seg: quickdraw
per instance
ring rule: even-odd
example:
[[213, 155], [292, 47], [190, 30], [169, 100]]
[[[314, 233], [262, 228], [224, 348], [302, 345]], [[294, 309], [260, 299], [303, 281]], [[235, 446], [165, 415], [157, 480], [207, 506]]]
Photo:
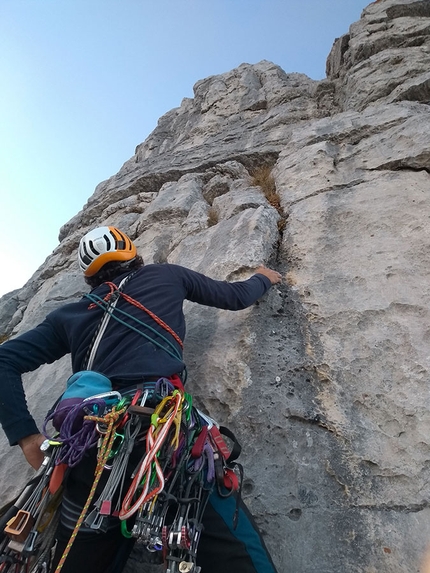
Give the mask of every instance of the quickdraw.
[[[175, 426], [174, 434], [171, 438], [170, 446], [175, 452], [179, 444], [180, 418], [179, 414], [182, 403], [182, 396], [178, 390], [174, 390], [171, 397], [167, 397], [162, 400], [152, 415], [150, 427], [146, 439], [146, 454], [135, 474], [131, 485], [124, 499], [119, 515], [120, 520], [126, 520], [136, 513], [140, 506], [149, 501], [160, 493], [164, 487], [164, 474], [158, 458], [161, 448], [167, 440], [171, 427]], [[142, 491], [137, 494], [138, 489]]]

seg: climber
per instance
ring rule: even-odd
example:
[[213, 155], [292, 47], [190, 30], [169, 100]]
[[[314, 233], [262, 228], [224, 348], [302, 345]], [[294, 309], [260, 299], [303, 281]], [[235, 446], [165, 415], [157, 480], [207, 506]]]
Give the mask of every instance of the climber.
[[[45, 440], [28, 410], [21, 375], [47, 363], [52, 363], [70, 352], [73, 372], [91, 369], [108, 377], [114, 389], [121, 390], [137, 384], [177, 376], [184, 380], [185, 365], [182, 359], [181, 341], [186, 333], [182, 307], [184, 300], [228, 310], [241, 310], [251, 305], [266, 293], [272, 285], [281, 282], [281, 274], [261, 265], [249, 279], [232, 283], [217, 281], [183, 267], [171, 264], [144, 264], [130, 238], [117, 228], [104, 226], [91, 230], [80, 241], [78, 252], [79, 265], [92, 291], [78, 302], [67, 304], [52, 312], [35, 328], [0, 345], [0, 422], [11, 445], [19, 445], [28, 463], [37, 470], [44, 458], [40, 446]], [[241, 500], [238, 527], [234, 531], [232, 524], [236, 501], [231, 497], [223, 498], [214, 490], [203, 517], [204, 530], [198, 548], [197, 563], [204, 573], [234, 572], [239, 573], [275, 573], [275, 568], [252, 518]], [[94, 573], [110, 571], [114, 557], [122, 562], [114, 571], [121, 570], [133, 545], [122, 537], [117, 518], [113, 518], [105, 533], [97, 533], [82, 527], [62, 568], [63, 573], [75, 573], [80, 570]], [[94, 477], [95, 455], [90, 454], [67, 474], [54, 563], [58, 563], [88, 494]], [[110, 320], [101, 328], [106, 312], [94, 300], [108, 300], [121, 283], [121, 292], [114, 304], [125, 320]], [[153, 328], [153, 337], [143, 337], [127, 324], [127, 316]]]

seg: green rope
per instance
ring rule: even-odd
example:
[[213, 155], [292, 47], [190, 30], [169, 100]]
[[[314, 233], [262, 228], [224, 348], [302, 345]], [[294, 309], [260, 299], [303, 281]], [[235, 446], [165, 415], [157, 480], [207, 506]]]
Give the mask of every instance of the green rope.
[[[182, 362], [182, 356], [173, 343], [155, 329], [141, 321], [129, 313], [115, 307], [113, 310], [109, 311], [108, 306], [109, 306], [99, 295], [89, 294], [91, 293], [83, 295], [92, 302], [104, 310], [110, 313], [111, 317], [121, 324], [129, 328], [144, 337], [151, 343], [168, 353], [172, 357]], [[141, 326], [146, 328], [158, 336], [169, 346], [173, 349], [173, 352], [137, 328], [121, 319], [115, 315], [115, 312], [119, 313], [134, 321]]]

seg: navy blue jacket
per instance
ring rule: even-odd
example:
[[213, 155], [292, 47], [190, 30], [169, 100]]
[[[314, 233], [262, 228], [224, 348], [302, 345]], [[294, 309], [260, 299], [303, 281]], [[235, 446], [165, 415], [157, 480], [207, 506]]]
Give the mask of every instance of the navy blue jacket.
[[[89, 308], [91, 302], [84, 296], [80, 301], [65, 305], [49, 314], [41, 324], [24, 334], [0, 345], [0, 422], [12, 446], [21, 439], [39, 431], [28, 410], [21, 378], [22, 373], [33, 371], [43, 364], [53, 362], [70, 352], [73, 372], [81, 371], [85, 366], [85, 357], [104, 312], [100, 307]], [[153, 264], [142, 267], [124, 287], [124, 293], [141, 303], [171, 327], [183, 341], [185, 334], [185, 322], [182, 307], [185, 299], [201, 304], [229, 310], [241, 310], [251, 305], [271, 287], [270, 279], [258, 273], [247, 280], [230, 283], [211, 279], [201, 274], [176, 265], [164, 264]], [[115, 383], [123, 384], [147, 376], [169, 376], [184, 369], [181, 348], [174, 338], [143, 311], [135, 307], [121, 297], [117, 304], [118, 310], [130, 314], [157, 331], [161, 337], [142, 326], [138, 328], [168, 348], [163, 336], [175, 346], [180, 358], [176, 358], [131, 329], [111, 318], [96, 353], [92, 369], [106, 375]], [[102, 284], [90, 293], [103, 298], [109, 291], [108, 285]], [[128, 316], [116, 313], [125, 322], [135, 325]], [[114, 280], [115, 284], [119, 284], [124, 275]], [[57, 395], [65, 391], [63, 386]]]

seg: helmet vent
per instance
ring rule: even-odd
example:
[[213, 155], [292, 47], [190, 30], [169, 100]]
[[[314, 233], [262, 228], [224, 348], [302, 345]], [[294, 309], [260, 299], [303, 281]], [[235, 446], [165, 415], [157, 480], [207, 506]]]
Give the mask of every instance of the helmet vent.
[[95, 255], [99, 255], [100, 253], [95, 247], [93, 242], [91, 239], [88, 243], [88, 245], [91, 250]]
[[108, 235], [104, 234], [106, 235], [103, 236], [106, 241], [106, 251], [110, 251], [111, 249], [111, 241]]
[[83, 252], [80, 253], [81, 259], [84, 264], [85, 265], [89, 265], [92, 261], [93, 260], [91, 256], [89, 254], [86, 247], [85, 243], [82, 242], [81, 244], [81, 248]]
[[117, 229], [118, 235], [120, 236], [121, 240], [117, 241], [116, 247], [121, 250], [126, 250], [126, 248], [130, 249], [130, 247], [127, 243], [126, 238], [122, 232]]

